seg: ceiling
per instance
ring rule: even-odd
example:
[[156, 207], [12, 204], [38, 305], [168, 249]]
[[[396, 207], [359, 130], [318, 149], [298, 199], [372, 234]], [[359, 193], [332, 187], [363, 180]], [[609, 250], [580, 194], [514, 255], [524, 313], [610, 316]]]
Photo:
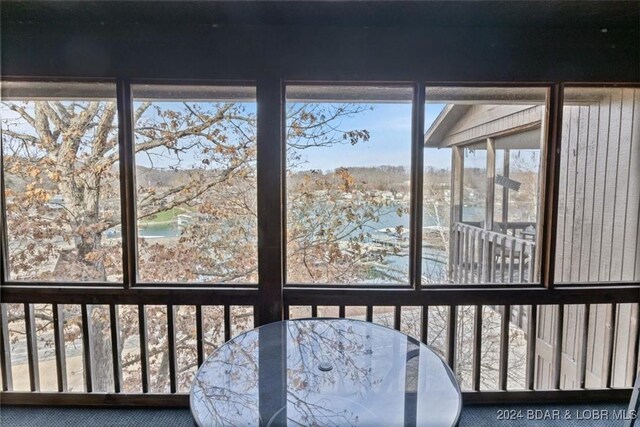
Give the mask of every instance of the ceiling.
[[392, 1], [388, 0], [370, 1], [306, 1], [300, 0], [278, 1], [252, 1], [248, 0], [222, 1], [19, 1], [5, 0], [0, 3], [2, 23], [40, 23], [48, 25], [90, 24], [113, 25], [132, 23], [174, 23], [205, 24], [217, 26], [232, 25], [320, 25], [343, 26], [426, 26], [449, 27], [518, 27], [523, 28], [550, 27], [573, 28], [596, 27], [600, 29], [619, 28], [638, 28], [640, 24], [640, 1], [634, 1], [454, 1]]

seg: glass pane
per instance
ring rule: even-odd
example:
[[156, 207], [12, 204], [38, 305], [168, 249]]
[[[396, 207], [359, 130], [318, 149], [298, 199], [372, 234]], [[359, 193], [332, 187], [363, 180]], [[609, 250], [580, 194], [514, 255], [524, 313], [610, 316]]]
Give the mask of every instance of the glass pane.
[[153, 86], [134, 86], [132, 90], [134, 98], [135, 160], [136, 164], [139, 280], [145, 282], [224, 283], [257, 283], [256, 142], [256, 112], [255, 87]]
[[639, 241], [640, 177], [640, 89], [622, 88], [566, 88], [564, 100], [559, 185], [555, 274], [558, 283], [619, 282], [637, 282], [640, 278], [640, 245]]
[[287, 282], [334, 284], [383, 283], [408, 284], [409, 215], [411, 144], [411, 88], [322, 86], [290, 86], [287, 90], [287, 152]]
[[121, 240], [117, 231], [120, 225], [119, 161], [115, 86], [110, 84], [76, 83], [27, 83], [3, 82], [0, 109], [2, 141], [2, 170], [5, 186], [9, 268], [8, 275], [10, 280], [92, 282], [116, 282], [122, 280], [122, 263]]
[[431, 87], [426, 89], [424, 170], [422, 282], [426, 284], [503, 283], [538, 283], [538, 276], [536, 254], [538, 243], [537, 235], [541, 180], [540, 163], [546, 113], [546, 88]]

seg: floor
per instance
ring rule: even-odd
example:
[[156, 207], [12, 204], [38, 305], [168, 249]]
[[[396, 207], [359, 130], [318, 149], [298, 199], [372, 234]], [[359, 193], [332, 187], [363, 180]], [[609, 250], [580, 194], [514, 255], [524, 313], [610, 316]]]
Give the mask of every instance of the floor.
[[[193, 427], [188, 408], [164, 409], [114, 409], [29, 407], [2, 407], [0, 409], [0, 427], [74, 427], [78, 426], [109, 427]], [[528, 405], [470, 406], [463, 409], [459, 427], [488, 426], [494, 427], [507, 426], [567, 426], [594, 427], [623, 426], [623, 421], [613, 419], [624, 413], [626, 404], [591, 404], [589, 405]]]

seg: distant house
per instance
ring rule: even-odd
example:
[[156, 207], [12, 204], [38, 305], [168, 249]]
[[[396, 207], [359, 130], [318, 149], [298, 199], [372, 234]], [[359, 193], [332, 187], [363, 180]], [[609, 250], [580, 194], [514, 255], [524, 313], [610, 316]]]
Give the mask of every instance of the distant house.
[[49, 201], [46, 206], [51, 209], [61, 209], [63, 208], [65, 204], [65, 200], [63, 196], [63, 195], [58, 194], [51, 197]]

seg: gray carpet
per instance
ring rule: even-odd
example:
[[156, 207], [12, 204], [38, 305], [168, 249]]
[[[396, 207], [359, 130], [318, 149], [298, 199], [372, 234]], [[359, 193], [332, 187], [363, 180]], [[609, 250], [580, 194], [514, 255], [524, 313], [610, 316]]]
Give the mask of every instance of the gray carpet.
[[[33, 407], [2, 407], [0, 409], [0, 426], [5, 427], [74, 427], [78, 426], [109, 427], [193, 427], [188, 408], [171, 409], [71, 408]], [[494, 427], [508, 426], [547, 427], [551, 426], [584, 427], [616, 427], [624, 425], [622, 421], [614, 419], [614, 412], [626, 409], [625, 404], [593, 404], [589, 405], [531, 405], [469, 406], [463, 409], [459, 427], [489, 426]], [[595, 410], [607, 412], [596, 412], [609, 419], [587, 420], [583, 418], [596, 414]], [[499, 420], [498, 415], [504, 415], [504, 410], [512, 410], [506, 415], [515, 419]], [[543, 419], [557, 415], [560, 419]], [[553, 410], [560, 411], [554, 414]], [[517, 419], [522, 414], [522, 418]]]

